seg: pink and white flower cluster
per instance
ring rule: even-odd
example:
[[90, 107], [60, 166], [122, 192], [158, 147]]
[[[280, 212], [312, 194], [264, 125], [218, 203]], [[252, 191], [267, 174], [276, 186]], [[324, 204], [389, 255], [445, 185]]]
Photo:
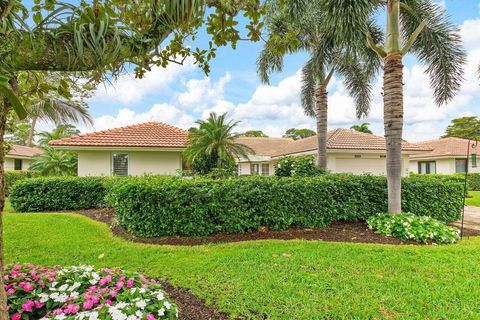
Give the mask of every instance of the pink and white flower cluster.
[[168, 301], [164, 292], [156, 281], [134, 273], [127, 273], [121, 270], [104, 269], [96, 270], [90, 266], [76, 266], [65, 268], [58, 266], [50, 268], [32, 265], [33, 264], [21, 265], [6, 265], [3, 278], [8, 298], [9, 312], [12, 320], [29, 319], [80, 319], [91, 320], [102, 319], [125, 320], [145, 319], [149, 320], [160, 319], [178, 319], [177, 307]]

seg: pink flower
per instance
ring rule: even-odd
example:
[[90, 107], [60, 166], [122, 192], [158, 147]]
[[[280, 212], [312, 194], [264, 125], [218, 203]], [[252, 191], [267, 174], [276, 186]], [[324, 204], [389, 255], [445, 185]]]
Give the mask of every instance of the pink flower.
[[96, 304], [97, 303], [101, 300], [100, 299], [98, 296], [92, 296], [91, 299], [93, 302], [94, 303]]
[[56, 279], [52, 276], [51, 276], [47, 278], [48, 283], [49, 282], [52, 282]]
[[8, 296], [13, 295], [15, 293], [15, 289], [13, 288], [11, 288], [7, 290], [6, 293]]
[[11, 277], [14, 278], [18, 278], [19, 274], [19, 273], [15, 271], [11, 271], [10, 274]]
[[23, 286], [23, 290], [27, 292], [33, 291], [34, 287], [30, 284], [28, 283]]
[[109, 275], [105, 277], [101, 279], [100, 279], [99, 283], [102, 287], [103, 286], [108, 283], [112, 281], [112, 277]]
[[108, 289], [107, 288], [103, 288], [99, 290], [99, 293], [103, 295], [104, 294], [106, 293]]
[[113, 274], [113, 271], [112, 270], [108, 268], [104, 268], [103, 271], [109, 274]]
[[44, 305], [45, 304], [39, 301], [34, 301], [35, 305], [35, 308], [38, 309], [42, 308]]
[[107, 304], [110, 306], [114, 305], [113, 304], [113, 303], [110, 299], [106, 299], [105, 302]]
[[9, 280], [9, 276], [8, 275], [4, 275], [3, 278], [6, 282], [7, 281]]
[[148, 320], [155, 320], [155, 318], [152, 314], [148, 314], [146, 318]]
[[134, 280], [130, 278], [130, 279], [127, 280], [127, 288], [132, 288], [134, 285]]
[[14, 265], [13, 269], [14, 271], [18, 271], [22, 269], [22, 266], [17, 264], [18, 265]]
[[96, 286], [91, 286], [87, 289], [89, 290], [87, 291], [94, 292], [97, 290]]
[[71, 304], [69, 305], [68, 305], [64, 312], [66, 313], [64, 314], [75, 314], [80, 310], [80, 306], [77, 304]]
[[63, 313], [62, 309], [58, 308], [54, 310], [53, 313], [57, 315], [61, 315]]
[[88, 300], [83, 303], [83, 308], [87, 310], [89, 310], [93, 308], [94, 304], [95, 303], [91, 300]]
[[30, 312], [34, 306], [34, 302], [30, 300], [29, 300], [23, 304], [22, 305], [22, 311], [26, 312]]
[[16, 313], [11, 316], [11, 320], [19, 320], [21, 319], [21, 315], [20, 313]]
[[124, 284], [124, 282], [122, 281], [118, 281], [116, 285], [116, 288], [119, 290], [121, 290]]

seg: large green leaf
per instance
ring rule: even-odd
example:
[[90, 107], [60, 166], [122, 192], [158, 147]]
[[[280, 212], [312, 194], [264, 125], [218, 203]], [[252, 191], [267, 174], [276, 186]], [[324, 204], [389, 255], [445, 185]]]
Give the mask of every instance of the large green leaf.
[[3, 80], [5, 78], [1, 78], [0, 81], [0, 94], [6, 98], [12, 106], [15, 111], [20, 119], [22, 120], [26, 118], [27, 116], [27, 112], [22, 104], [11, 88], [8, 82]]

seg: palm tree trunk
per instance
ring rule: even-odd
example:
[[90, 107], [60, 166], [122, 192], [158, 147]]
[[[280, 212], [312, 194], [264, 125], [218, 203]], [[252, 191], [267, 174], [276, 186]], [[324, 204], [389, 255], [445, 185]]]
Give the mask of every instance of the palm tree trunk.
[[388, 194], [388, 209], [390, 213], [401, 213], [401, 154], [403, 123], [403, 73], [402, 56], [399, 54], [390, 54], [385, 58], [384, 73], [384, 126], [386, 141], [386, 150]]
[[26, 145], [29, 147], [33, 147], [33, 138], [34, 136], [37, 119], [37, 117], [33, 117], [32, 120], [30, 129], [29, 134]]
[[317, 134], [318, 145], [317, 156], [317, 164], [319, 168], [326, 169], [327, 165], [327, 141], [328, 109], [328, 94], [326, 88], [326, 86], [322, 84], [317, 86], [315, 94], [316, 96], [316, 112]]
[[[5, 158], [3, 144], [4, 146], [4, 137], [6, 126], [7, 118], [9, 107], [9, 103], [5, 100], [0, 102], [0, 320], [9, 320], [9, 315], [7, 309], [7, 298], [4, 285], [3, 278], [4, 255], [3, 244], [4, 246], [3, 235], [3, 212], [5, 204], [5, 186], [4, 163]], [[12, 88], [16, 94], [18, 91], [18, 84], [15, 78], [11, 83]]]

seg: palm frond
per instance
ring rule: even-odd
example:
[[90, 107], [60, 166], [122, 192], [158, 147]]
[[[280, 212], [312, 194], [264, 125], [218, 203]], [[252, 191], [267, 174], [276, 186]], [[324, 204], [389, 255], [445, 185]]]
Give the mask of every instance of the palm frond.
[[93, 125], [93, 119], [88, 111], [88, 107], [81, 103], [73, 101], [66, 101], [56, 98], [49, 98], [37, 102], [28, 106], [27, 111], [31, 117], [47, 121], [52, 121], [57, 125], [69, 123], [76, 123], [74, 124], [82, 123], [88, 125]]
[[466, 53], [463, 47], [458, 28], [451, 22], [444, 8], [430, 0], [401, 0], [412, 9], [413, 13], [407, 10], [401, 10], [402, 33], [405, 40], [409, 37], [424, 19], [427, 23], [425, 27], [411, 47], [411, 51], [416, 54], [419, 59], [426, 67], [426, 71], [430, 78], [430, 84], [434, 91], [435, 104], [440, 105], [446, 103], [452, 99], [460, 88], [463, 78], [464, 66], [466, 62]]
[[[318, 83], [319, 73], [323, 73], [323, 76], [319, 76], [324, 79], [324, 72], [322, 66], [317, 64], [314, 59], [310, 59], [304, 66], [302, 69], [302, 77], [301, 100], [302, 106], [305, 114], [311, 117], [315, 117], [316, 113], [315, 109], [316, 102], [315, 93], [316, 87]], [[320, 72], [319, 72], [318, 68], [321, 68]]]

